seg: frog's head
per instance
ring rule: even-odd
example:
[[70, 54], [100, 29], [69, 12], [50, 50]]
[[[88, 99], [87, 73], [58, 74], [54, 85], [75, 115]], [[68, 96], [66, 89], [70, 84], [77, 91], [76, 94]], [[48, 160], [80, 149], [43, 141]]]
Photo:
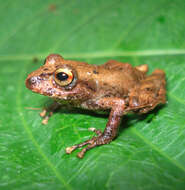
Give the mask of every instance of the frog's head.
[[35, 71], [29, 74], [26, 80], [26, 87], [34, 92], [47, 96], [49, 96], [53, 98], [65, 100], [74, 100], [87, 99], [91, 94], [84, 85], [78, 78], [77, 72], [74, 65], [70, 61], [64, 60], [60, 55], [56, 54], [50, 54], [46, 59], [44, 65]]

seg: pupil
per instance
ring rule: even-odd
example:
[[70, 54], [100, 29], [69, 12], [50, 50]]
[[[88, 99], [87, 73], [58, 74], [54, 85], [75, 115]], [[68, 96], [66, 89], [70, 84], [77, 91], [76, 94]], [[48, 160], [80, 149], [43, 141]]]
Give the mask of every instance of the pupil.
[[56, 78], [57, 76], [57, 79], [61, 80], [59, 81], [64, 81], [68, 79], [68, 75], [66, 73], [62, 72], [58, 73], [57, 72]]

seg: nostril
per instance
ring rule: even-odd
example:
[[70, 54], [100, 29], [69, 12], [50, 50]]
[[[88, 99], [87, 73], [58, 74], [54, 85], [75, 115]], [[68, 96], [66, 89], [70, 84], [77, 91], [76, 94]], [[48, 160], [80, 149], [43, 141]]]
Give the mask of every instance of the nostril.
[[26, 84], [27, 88], [31, 89], [32, 88], [35, 83], [36, 85], [37, 79], [36, 77], [31, 77], [26, 80]]
[[36, 82], [36, 77], [31, 77], [29, 80], [30, 85], [31, 84], [35, 84]]

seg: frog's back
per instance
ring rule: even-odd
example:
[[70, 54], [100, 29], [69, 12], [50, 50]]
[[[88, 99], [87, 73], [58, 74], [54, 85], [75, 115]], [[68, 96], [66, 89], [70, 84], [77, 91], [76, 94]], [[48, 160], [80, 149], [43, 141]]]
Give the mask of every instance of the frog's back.
[[145, 78], [145, 72], [143, 72], [138, 69], [127, 63], [123, 63], [112, 60], [102, 65], [94, 65], [83, 62], [78, 62], [69, 60], [65, 60], [65, 64], [69, 64], [75, 68], [78, 74], [78, 76], [79, 80], [86, 84], [87, 86], [92, 88], [95, 91], [94, 96], [97, 97], [101, 96], [102, 97], [120, 97], [127, 96], [130, 90], [135, 86], [143, 79]]
[[98, 88], [97, 92], [102, 95], [112, 97], [120, 97], [127, 96], [130, 90], [137, 85], [145, 78], [145, 72], [143, 72], [138, 69], [127, 63], [122, 63], [115, 61], [110, 61], [102, 65], [98, 66], [96, 74], [94, 77], [98, 84]]

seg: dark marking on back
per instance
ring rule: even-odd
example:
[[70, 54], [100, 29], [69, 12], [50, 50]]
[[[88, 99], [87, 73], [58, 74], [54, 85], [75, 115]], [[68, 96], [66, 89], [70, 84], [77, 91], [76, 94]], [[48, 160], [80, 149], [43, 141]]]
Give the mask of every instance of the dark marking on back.
[[100, 73], [95, 70], [93, 70], [94, 75], [95, 74], [99, 74]]

